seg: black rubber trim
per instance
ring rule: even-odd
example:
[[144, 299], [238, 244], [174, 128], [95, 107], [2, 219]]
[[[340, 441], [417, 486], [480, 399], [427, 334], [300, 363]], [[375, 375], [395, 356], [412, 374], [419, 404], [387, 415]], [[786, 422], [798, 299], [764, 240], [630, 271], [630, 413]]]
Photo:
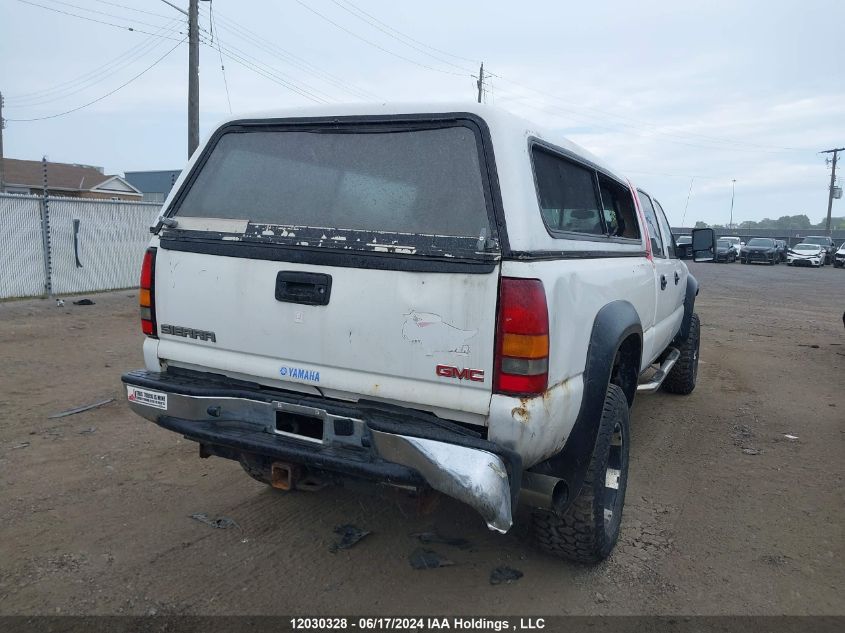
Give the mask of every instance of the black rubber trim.
[[642, 250], [634, 251], [590, 250], [571, 251], [514, 251], [505, 259], [522, 261], [584, 259], [623, 258], [641, 258], [646, 257], [646, 251]]
[[684, 314], [679, 332], [675, 339], [675, 342], [682, 342], [687, 340], [690, 332], [690, 325], [694, 309], [695, 300], [699, 290], [699, 285], [697, 280], [693, 275], [688, 273], [687, 278], [687, 283], [684, 302]]
[[157, 423], [161, 427], [181, 434], [188, 439], [207, 445], [219, 446], [272, 459], [286, 461], [321, 470], [369, 479], [414, 485], [424, 484], [425, 480], [414, 470], [401, 465], [381, 460], [363, 461], [354, 458], [349, 454], [345, 455], [338, 451], [330, 451], [318, 446], [312, 446], [292, 439], [277, 437], [258, 431], [228, 426], [224, 423], [186, 420], [165, 415], [160, 417]]
[[[459, 446], [487, 451], [501, 458], [508, 472], [513, 506], [517, 504], [522, 476], [522, 458], [517, 452], [479, 437], [478, 433], [455, 422], [440, 418], [431, 413], [372, 401], [346, 402], [286, 391], [266, 389], [254, 383], [232, 380], [221, 375], [185, 370], [158, 372], [138, 370], [121, 375], [123, 384], [165, 392], [192, 396], [241, 398], [266, 402], [282, 402], [323, 409], [332, 414], [362, 420], [372, 430], [450, 443]], [[300, 442], [280, 436], [268, 436], [264, 432], [231, 425], [216, 426], [205, 421], [199, 423], [162, 415], [157, 423], [165, 428], [179, 432], [202, 443], [233, 447], [260, 455], [274, 456], [261, 451], [267, 441], [276, 448], [292, 443], [298, 450], [312, 453], [296, 453], [308, 458], [316, 449], [322, 456], [324, 447], [303, 446]], [[244, 434], [257, 436], [255, 447], [245, 448], [242, 444]], [[303, 465], [345, 472], [316, 462], [300, 461]], [[200, 436], [178, 430], [183, 428], [198, 429], [205, 434]]]
[[400, 254], [328, 249], [215, 240], [192, 240], [162, 238], [159, 245], [161, 249], [228, 257], [338, 267], [399, 271], [447, 273], [487, 274], [493, 272], [498, 264], [497, 260], [482, 260], [419, 256]]
[[641, 344], [643, 333], [639, 316], [632, 304], [626, 301], [618, 300], [605, 305], [598, 313], [594, 321], [587, 353], [584, 375], [584, 389], [578, 416], [562, 451], [549, 459], [531, 467], [530, 471], [563, 479], [567, 484], [569, 490], [568, 503], [556, 509], [562, 513], [577, 498], [582, 486], [594, 451], [600, 419], [616, 353], [624, 340], [632, 334], [639, 337]]

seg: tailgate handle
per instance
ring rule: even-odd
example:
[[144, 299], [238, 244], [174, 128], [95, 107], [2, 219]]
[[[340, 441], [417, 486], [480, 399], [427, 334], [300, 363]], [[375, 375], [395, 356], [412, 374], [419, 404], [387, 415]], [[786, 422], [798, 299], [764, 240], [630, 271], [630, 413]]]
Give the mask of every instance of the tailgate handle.
[[311, 305], [328, 305], [330, 296], [332, 279], [330, 275], [326, 274], [295, 271], [281, 271], [277, 273], [275, 288], [275, 297], [277, 301]]

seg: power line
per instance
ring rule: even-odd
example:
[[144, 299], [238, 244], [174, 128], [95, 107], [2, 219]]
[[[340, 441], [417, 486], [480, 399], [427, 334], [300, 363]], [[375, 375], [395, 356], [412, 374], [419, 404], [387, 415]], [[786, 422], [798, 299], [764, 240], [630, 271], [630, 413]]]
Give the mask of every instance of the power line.
[[407, 62], [435, 72], [456, 76], [465, 76], [465, 74], [433, 67], [419, 62], [388, 49], [354, 32], [339, 24], [330, 18], [310, 7], [300, 0], [293, 0], [303, 8], [350, 35], [385, 53]]
[[[221, 66], [221, 71], [223, 80], [230, 114], [232, 114], [232, 109], [230, 95], [223, 60], [222, 52], [220, 48], [219, 32], [218, 34], [217, 39], [217, 48]], [[213, 1], [209, 3], [209, 24], [211, 35], [211, 43], [214, 44], [214, 26], [213, 5]]]
[[[63, 1], [64, 0], [41, 0], [65, 6], [79, 10], [121, 20], [126, 20], [140, 24], [144, 26], [155, 28], [161, 28], [162, 25], [143, 21], [133, 18], [128, 18], [95, 9], [91, 9]], [[169, 20], [169, 16], [159, 16]]]
[[[151, 32], [142, 30], [134, 27], [113, 23], [80, 15], [59, 9], [32, 2], [29, 0], [17, 0], [18, 2], [48, 10], [65, 15], [100, 24], [115, 27], [120, 29], [142, 34], [151, 35], [157, 35]], [[163, 39], [167, 39], [173, 41], [185, 41], [175, 38], [164, 36], [158, 36]], [[179, 34], [184, 36], [184, 32], [180, 31]]]
[[453, 67], [466, 73], [471, 73], [472, 71], [458, 65], [428, 51], [414, 43], [406, 41], [399, 35], [392, 33], [393, 29], [388, 30], [389, 28], [373, 18], [370, 20], [357, 12], [370, 16], [354, 5], [350, 4], [355, 10], [350, 9], [336, 0], [330, 0], [338, 7], [383, 33], [405, 45], [445, 64]]
[[[303, 71], [309, 75], [333, 85], [359, 98], [382, 100], [380, 96], [350, 84], [339, 77], [320, 68], [289, 51], [280, 47], [270, 40], [226, 17], [218, 11], [215, 14], [215, 29], [221, 28], [236, 37], [246, 41], [276, 58]], [[219, 26], [222, 21], [223, 27]]]
[[406, 39], [441, 54], [468, 62], [475, 63], [479, 60], [467, 58], [437, 48], [420, 41], [388, 25], [371, 14], [362, 9], [349, 0], [343, 0], [344, 3], [352, 7], [361, 14], [365, 15], [389, 30]]
[[142, 76], [161, 62], [181, 45], [188, 38], [184, 38], [176, 44], [176, 45], [139, 73], [113, 90], [89, 102], [69, 110], [52, 115], [26, 119], [5, 119], [6, 121], [17, 122], [28, 122], [39, 121], [56, 118], [67, 115], [80, 110], [101, 101], [117, 92]]
[[[239, 58], [259, 67], [263, 67], [268, 72], [278, 78], [284, 85], [288, 84], [297, 90], [294, 90], [302, 95], [324, 103], [335, 100], [333, 96], [328, 94], [277, 69], [237, 47], [230, 44], [226, 45], [220, 44], [221, 48], [224, 55]], [[209, 45], [213, 49], [206, 38], [205, 44]]]
[[[330, 103], [327, 99], [323, 98], [318, 95], [311, 92], [307, 88], [302, 88], [292, 81], [285, 78], [280, 72], [253, 58], [250, 61], [250, 56], [233, 47], [227, 46], [221, 46], [222, 52], [224, 56], [274, 82], [312, 101], [319, 103]], [[208, 40], [202, 42], [208, 45]]]
[[113, 2], [106, 0], [94, 0], [99, 3], [125, 9], [139, 13], [162, 18], [169, 19], [170, 16], [145, 10], [139, 9], [134, 7]]
[[[110, 78], [108, 74], [116, 72], [128, 66], [142, 58], [157, 47], [162, 40], [157, 36], [151, 36], [127, 50], [120, 55], [106, 63], [84, 74], [51, 87], [14, 96], [8, 99], [13, 103], [13, 107], [28, 107], [40, 105], [62, 99], [87, 89]], [[159, 33], [171, 33], [176, 30], [171, 25], [170, 28], [163, 27]]]

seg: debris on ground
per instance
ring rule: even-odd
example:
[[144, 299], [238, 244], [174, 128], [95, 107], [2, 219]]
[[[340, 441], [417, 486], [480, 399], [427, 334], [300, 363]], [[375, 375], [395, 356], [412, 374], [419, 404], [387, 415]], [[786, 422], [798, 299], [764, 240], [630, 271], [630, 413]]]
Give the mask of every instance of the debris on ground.
[[603, 594], [599, 592], [595, 592], [595, 601], [599, 603], [604, 603], [608, 602], [608, 598]]
[[412, 568], [419, 570], [426, 569], [432, 569], [440, 567], [453, 566], [454, 562], [440, 555], [432, 550], [421, 548], [417, 548], [410, 554], [409, 559]]
[[84, 306], [95, 305], [95, 302], [91, 300], [86, 298], [87, 299], [82, 299], [77, 301], [73, 301], [74, 306], [75, 305]]
[[758, 455], [762, 453], [762, 451], [758, 449], [754, 448], [744, 448], [743, 447], [742, 452], [747, 455]]
[[504, 566], [495, 568], [491, 573], [490, 578], [490, 585], [510, 584], [522, 578], [524, 574], [519, 570]]
[[110, 398], [92, 404], [64, 411], [48, 416], [48, 419], [52, 419], [64, 417], [72, 415], [93, 409], [106, 405], [114, 401], [114, 398]]
[[213, 519], [209, 518], [206, 513], [196, 513], [189, 516], [191, 518], [217, 529], [228, 529], [234, 527], [241, 528], [233, 519], [223, 516]]
[[59, 307], [64, 307], [65, 303], [64, 300], [60, 299], [57, 299], [56, 302], [56, 306]]
[[798, 438], [800, 437], [790, 434], [783, 434], [783, 437], [787, 439], [792, 441], [800, 439]]
[[13, 449], [18, 449], [25, 448], [29, 446], [30, 446], [30, 442], [26, 441], [28, 442], [23, 442], [16, 445], [11, 448]]
[[350, 524], [335, 527], [334, 532], [340, 536], [340, 540], [329, 547], [330, 553], [335, 553], [340, 549], [348, 549], [352, 547], [365, 537], [371, 533], [371, 532]]
[[416, 538], [421, 542], [425, 544], [443, 544], [452, 546], [460, 549], [467, 550], [471, 548], [471, 544], [469, 540], [459, 537], [447, 537], [442, 535], [436, 531], [432, 531], [426, 532], [415, 533], [410, 536]]
[[92, 433], [96, 432], [96, 427], [89, 427], [89, 428], [79, 431], [79, 434], [92, 434]]

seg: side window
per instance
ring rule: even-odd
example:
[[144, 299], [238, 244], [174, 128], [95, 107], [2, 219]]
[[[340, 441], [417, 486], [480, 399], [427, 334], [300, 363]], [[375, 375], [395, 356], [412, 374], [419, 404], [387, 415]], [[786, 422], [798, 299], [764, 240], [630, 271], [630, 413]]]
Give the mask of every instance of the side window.
[[629, 188], [599, 173], [599, 180], [603, 214], [608, 233], [612, 237], [621, 237], [633, 239], [640, 239], [640, 233], [633, 200]]
[[667, 253], [670, 258], [677, 258], [676, 245], [667, 219], [664, 210], [658, 201], [655, 198], [653, 201], [658, 213], [658, 219], [660, 223], [660, 227], [665, 237]]
[[645, 217], [648, 232], [651, 242], [652, 252], [654, 257], [665, 258], [663, 247], [663, 243], [658, 226], [658, 222], [654, 208], [649, 197], [641, 191], [638, 191], [639, 200]]
[[561, 231], [601, 235], [605, 233], [598, 201], [593, 170], [581, 166], [537, 148], [533, 148], [532, 154], [542, 217], [549, 231]]

